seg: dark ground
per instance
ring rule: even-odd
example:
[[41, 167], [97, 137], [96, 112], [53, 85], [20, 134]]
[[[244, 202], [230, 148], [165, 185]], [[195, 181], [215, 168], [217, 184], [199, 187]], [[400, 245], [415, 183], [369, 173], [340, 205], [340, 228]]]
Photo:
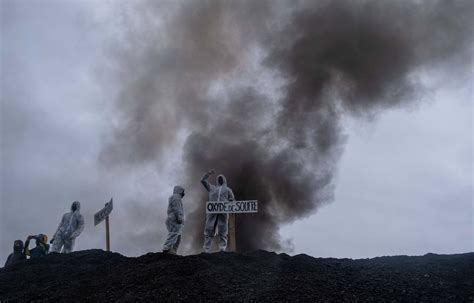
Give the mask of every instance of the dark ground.
[[383, 301], [474, 302], [474, 253], [451, 255], [441, 255], [429, 254], [418, 257], [399, 256], [357, 260], [325, 258], [313, 258], [306, 255], [291, 256], [263, 251], [242, 254], [224, 253], [192, 255], [183, 257], [152, 253], [136, 258], [128, 258], [116, 253], [108, 253], [101, 250], [78, 251], [68, 255], [51, 254], [42, 259], [32, 260], [4, 269], [0, 269], [0, 302], [14, 301], [51, 300], [60, 302], [67, 301], [212, 301], [304, 301], [308, 302], [323, 301], [359, 301], [378, 302]]

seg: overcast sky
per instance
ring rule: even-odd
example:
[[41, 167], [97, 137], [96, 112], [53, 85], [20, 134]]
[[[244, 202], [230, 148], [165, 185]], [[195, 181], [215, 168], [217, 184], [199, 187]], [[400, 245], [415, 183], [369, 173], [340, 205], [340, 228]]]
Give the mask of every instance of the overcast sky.
[[[93, 216], [113, 195], [115, 208], [111, 218], [113, 250], [132, 256], [160, 250], [165, 236], [165, 218], [167, 199], [175, 182], [180, 182], [181, 173], [173, 169], [181, 162], [180, 155], [172, 154], [163, 163], [131, 169], [103, 170], [98, 160], [110, 128], [117, 118], [108, 100], [116, 96], [118, 88], [111, 84], [110, 41], [121, 32], [120, 12], [129, 8], [131, 2], [69, 1], [16, 1], [2, 0], [1, 6], [1, 107], [0, 260], [5, 260], [15, 239], [25, 239], [30, 234], [45, 233], [52, 237], [63, 213], [68, 211], [73, 200], [80, 200], [86, 223], [85, 231], [76, 241], [76, 249], [104, 248], [104, 226], [93, 226]], [[430, 70], [417, 71], [424, 88], [421, 102], [411, 106], [387, 110], [373, 119], [347, 117], [342, 122], [343, 132], [346, 137], [342, 155], [337, 165], [334, 200], [303, 219], [280, 227], [281, 241], [288, 241], [291, 254], [304, 253], [315, 256], [358, 258], [400, 254], [417, 255], [428, 253], [460, 253], [474, 250], [473, 193], [473, 73], [448, 81], [440, 78]]]

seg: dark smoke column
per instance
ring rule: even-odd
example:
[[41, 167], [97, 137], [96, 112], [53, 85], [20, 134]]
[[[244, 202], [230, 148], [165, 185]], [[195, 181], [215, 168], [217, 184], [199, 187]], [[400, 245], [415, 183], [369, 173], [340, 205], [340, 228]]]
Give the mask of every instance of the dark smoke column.
[[[227, 175], [239, 199], [259, 199], [261, 207], [258, 216], [237, 216], [237, 242], [240, 250], [265, 249], [281, 249], [277, 229], [282, 225], [314, 212], [321, 205], [332, 200], [333, 169], [341, 148], [341, 130], [338, 123], [344, 114], [369, 115], [383, 109], [397, 106], [407, 102], [416, 102], [416, 84], [408, 77], [416, 68], [433, 60], [450, 58], [465, 47], [470, 38], [464, 26], [471, 28], [472, 22], [467, 19], [472, 13], [472, 5], [467, 2], [458, 2], [449, 7], [432, 3], [417, 4], [411, 3], [382, 5], [378, 2], [342, 2], [338, 1], [319, 5], [296, 12], [288, 26], [274, 37], [274, 47], [269, 49], [265, 64], [279, 70], [287, 80], [284, 97], [280, 100], [278, 116], [269, 117], [275, 121], [274, 128], [262, 130], [255, 121], [247, 121], [248, 116], [258, 121], [258, 116], [265, 116], [265, 110], [258, 107], [260, 96], [244, 92], [232, 99], [234, 104], [227, 109], [232, 113], [245, 119], [228, 123], [215, 119], [209, 132], [196, 132], [188, 138], [185, 148], [185, 157], [188, 170], [194, 178], [211, 167], [215, 167]], [[452, 45], [436, 49], [438, 41], [430, 40], [444, 35], [450, 35]], [[282, 144], [282, 148], [273, 151], [273, 144]], [[202, 217], [203, 210], [199, 209], [194, 217]], [[239, 112], [238, 108], [248, 108], [248, 113]], [[463, 24], [457, 18], [468, 22]], [[261, 136], [256, 130], [266, 134]]]
[[[106, 165], [150, 165], [163, 159], [166, 148], [177, 148], [175, 139], [182, 130], [189, 134], [184, 143], [182, 175], [186, 178], [187, 197], [194, 209], [187, 219], [184, 238], [193, 240], [190, 251], [201, 251], [203, 234], [206, 195], [199, 183], [202, 174], [212, 168], [226, 176], [238, 199], [259, 199], [259, 215], [237, 216], [237, 241], [239, 250], [267, 249], [273, 250], [283, 249], [278, 233], [280, 226], [316, 212], [320, 206], [333, 200], [333, 178], [336, 165], [343, 148], [344, 138], [340, 124], [345, 115], [371, 117], [384, 110], [417, 102], [421, 91], [416, 76], [420, 69], [431, 69], [451, 75], [472, 67], [473, 1], [455, 1], [316, 1], [288, 6], [288, 2], [264, 1], [197, 1], [172, 5], [143, 2], [131, 16], [129, 42], [117, 55], [121, 93], [116, 103], [124, 121], [114, 132], [113, 139], [105, 148], [109, 156]], [[209, 93], [215, 82], [231, 83], [238, 80], [249, 61], [249, 54], [253, 48], [259, 48], [264, 55], [255, 70], [271, 70], [284, 82], [278, 89], [280, 97], [271, 99], [265, 88], [250, 84], [224, 86], [218, 98]], [[163, 24], [156, 24], [157, 14], [163, 18]]]

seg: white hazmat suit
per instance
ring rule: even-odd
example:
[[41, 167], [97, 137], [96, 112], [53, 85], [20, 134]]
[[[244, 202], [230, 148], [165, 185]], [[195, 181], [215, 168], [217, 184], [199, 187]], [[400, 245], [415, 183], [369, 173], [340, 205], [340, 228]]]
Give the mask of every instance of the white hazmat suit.
[[[227, 246], [228, 228], [228, 224], [229, 214], [225, 213], [219, 214], [206, 214], [206, 223], [204, 231], [204, 236], [205, 236], [203, 248], [204, 252], [209, 252], [213, 238], [217, 229], [219, 237], [219, 251], [225, 251]], [[209, 193], [209, 201], [234, 201], [235, 197], [231, 189], [227, 186], [227, 182], [225, 176], [221, 174], [217, 176], [217, 184], [215, 185], [208, 183], [208, 178], [213, 173], [209, 172], [202, 177], [201, 182], [208, 191]]]
[[72, 252], [74, 247], [75, 239], [80, 235], [84, 228], [84, 219], [80, 212], [80, 204], [78, 201], [74, 201], [71, 207], [71, 212], [64, 214], [55, 234], [54, 235], [51, 241], [52, 243], [52, 247], [51, 252], [57, 252], [68, 253]]
[[173, 190], [173, 195], [169, 197], [167, 213], [166, 226], [168, 231], [168, 235], [164, 245], [163, 246], [163, 252], [168, 252], [174, 254], [177, 252], [181, 239], [181, 232], [184, 225], [184, 212], [182, 202], [182, 198], [184, 195], [184, 189], [180, 186], [175, 186]]

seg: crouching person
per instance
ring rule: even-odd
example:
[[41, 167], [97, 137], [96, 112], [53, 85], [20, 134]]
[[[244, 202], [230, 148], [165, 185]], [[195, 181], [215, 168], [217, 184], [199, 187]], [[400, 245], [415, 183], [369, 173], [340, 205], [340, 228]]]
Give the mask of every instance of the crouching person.
[[185, 195], [184, 190], [181, 186], [175, 186], [173, 191], [173, 195], [169, 197], [167, 213], [166, 226], [168, 231], [168, 235], [166, 240], [163, 246], [163, 252], [165, 253], [176, 254], [181, 240], [181, 232], [184, 225], [184, 212], [182, 203], [182, 199]]
[[5, 267], [7, 267], [18, 263], [24, 260], [26, 260], [26, 257], [23, 251], [24, 246], [23, 241], [19, 240], [15, 240], [14, 242], [13, 251], [8, 257], [4, 266]]
[[[35, 258], [42, 257], [48, 254], [49, 252], [49, 246], [47, 243], [48, 238], [47, 235], [43, 234], [38, 234], [40, 235], [31, 235], [27, 237], [24, 247], [24, 254], [25, 256], [29, 256], [29, 258]], [[34, 239], [36, 244], [34, 248], [30, 250], [29, 248], [30, 240], [31, 240]]]

